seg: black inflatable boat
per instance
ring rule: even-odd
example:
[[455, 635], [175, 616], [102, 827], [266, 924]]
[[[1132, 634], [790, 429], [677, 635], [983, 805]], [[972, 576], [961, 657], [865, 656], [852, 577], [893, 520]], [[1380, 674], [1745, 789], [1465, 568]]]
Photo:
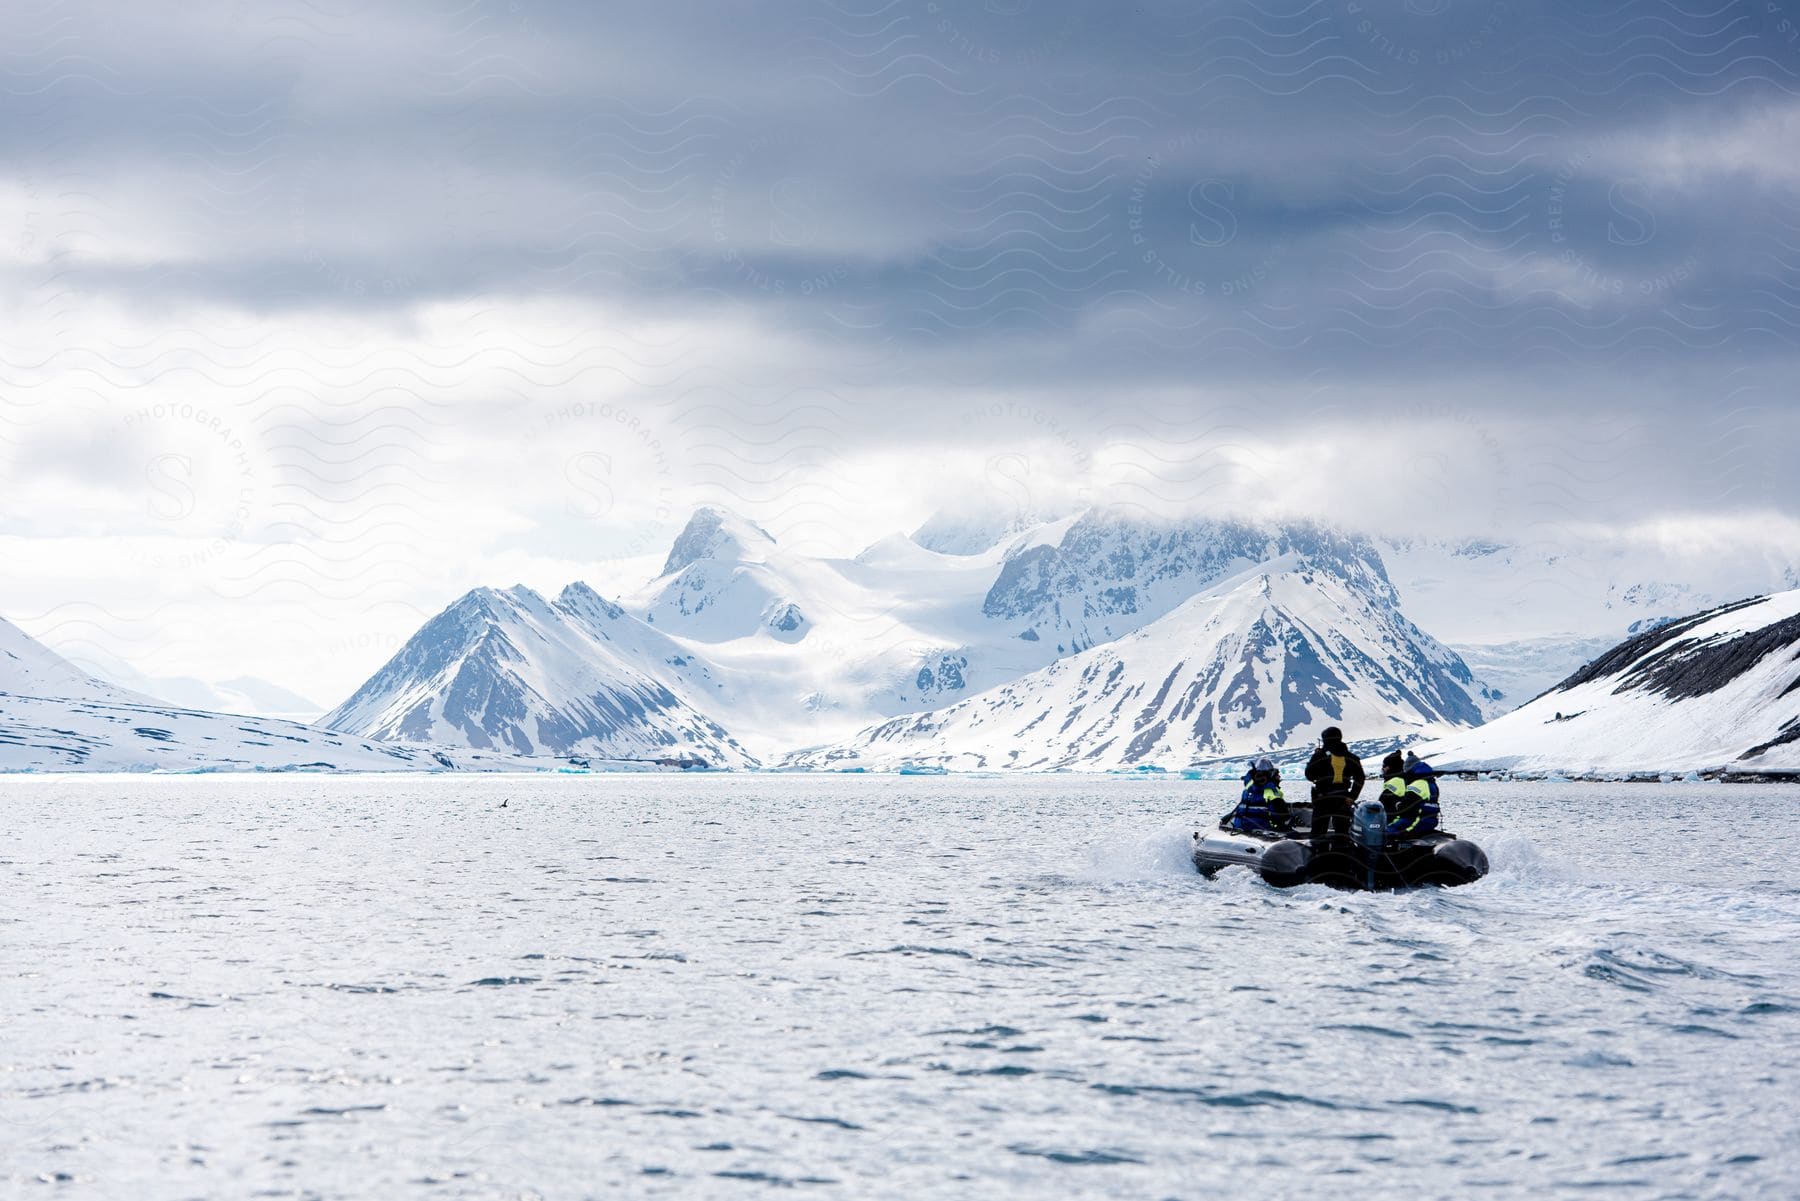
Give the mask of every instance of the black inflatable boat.
[[1230, 828], [1230, 816], [1221, 819], [1216, 830], [1195, 831], [1192, 860], [1200, 873], [1209, 878], [1229, 866], [1247, 866], [1275, 887], [1291, 887], [1311, 882], [1349, 889], [1384, 890], [1425, 886], [1451, 886], [1470, 883], [1488, 874], [1487, 855], [1474, 843], [1441, 830], [1423, 836], [1398, 838], [1386, 835], [1379, 801], [1364, 801], [1358, 806], [1349, 835], [1337, 835], [1316, 854], [1310, 840], [1310, 805], [1293, 806], [1294, 830], [1284, 831], [1241, 831]]

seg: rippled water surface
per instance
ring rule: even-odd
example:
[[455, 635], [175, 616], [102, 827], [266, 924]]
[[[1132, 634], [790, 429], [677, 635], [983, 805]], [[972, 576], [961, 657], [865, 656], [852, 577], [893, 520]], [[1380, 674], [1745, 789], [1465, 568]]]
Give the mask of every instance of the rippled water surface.
[[1186, 833], [1226, 806], [1218, 783], [1075, 778], [553, 777], [17, 779], [0, 782], [7, 840], [0, 848], [0, 1194], [51, 1197], [761, 1196], [779, 1190], [849, 1197], [1411, 1197], [1790, 1198], [1800, 1194], [1800, 791], [1784, 787], [1450, 784], [1448, 824], [1489, 848], [1495, 873], [1464, 890], [1377, 896], [1269, 888], [1238, 872], [1203, 882], [1185, 861]]

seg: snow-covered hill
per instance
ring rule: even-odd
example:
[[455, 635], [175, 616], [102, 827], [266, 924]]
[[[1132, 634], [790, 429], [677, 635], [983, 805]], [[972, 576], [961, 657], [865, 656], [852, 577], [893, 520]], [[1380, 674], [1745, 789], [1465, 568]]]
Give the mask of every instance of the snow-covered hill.
[[576, 583], [551, 602], [526, 587], [474, 589], [424, 625], [374, 677], [316, 725], [377, 739], [447, 744], [526, 755], [576, 755], [631, 759], [698, 757], [713, 765], [744, 766], [754, 759], [724, 728], [694, 705], [685, 693], [708, 684], [710, 670], [585, 586]]
[[[1471, 724], [1479, 719], [1469, 671], [1457, 656], [1405, 620], [1389, 594], [1361, 569], [1342, 575], [1339, 548], [1326, 542], [1319, 558], [1292, 552], [1204, 591], [1123, 638], [1057, 660], [1048, 667], [944, 709], [878, 724], [844, 743], [800, 753], [791, 760], [795, 766], [893, 768], [909, 761], [959, 768], [1110, 769], [1149, 763], [1173, 768], [1201, 758], [1250, 754], [1307, 744], [1327, 725], [1341, 725], [1353, 739], [1409, 736]], [[1072, 616], [1060, 598], [1075, 594], [1072, 588], [1030, 607], [1036, 621]]]
[[526, 762], [510, 755], [374, 741], [281, 720], [231, 715], [155, 705], [0, 694], [0, 772], [116, 771], [349, 771], [544, 770], [553, 764]]
[[1538, 699], [1479, 728], [1446, 737], [1422, 750], [1439, 768], [1481, 768], [1564, 774], [1650, 773], [1718, 769], [1743, 771], [1800, 770], [1800, 591], [1790, 591], [1739, 602], [1653, 627], [1615, 646]]

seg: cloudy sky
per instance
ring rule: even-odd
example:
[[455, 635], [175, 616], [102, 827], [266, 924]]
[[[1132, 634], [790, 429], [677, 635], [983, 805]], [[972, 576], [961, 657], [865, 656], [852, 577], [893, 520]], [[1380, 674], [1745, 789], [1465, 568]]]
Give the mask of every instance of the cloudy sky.
[[698, 502], [731, 504], [796, 544], [843, 553], [950, 504], [1042, 513], [1082, 504], [1314, 514], [1373, 531], [1593, 545], [1600, 540], [1759, 541], [1793, 561], [1800, 309], [1800, 8], [1777, 0], [1315, 0], [1107, 5], [1056, 0], [350, 4], [337, 0], [25, 1], [10, 7], [0, 100], [0, 462], [0, 613], [67, 651], [113, 653], [161, 674], [268, 676], [335, 704], [434, 610], [476, 583], [632, 585]]

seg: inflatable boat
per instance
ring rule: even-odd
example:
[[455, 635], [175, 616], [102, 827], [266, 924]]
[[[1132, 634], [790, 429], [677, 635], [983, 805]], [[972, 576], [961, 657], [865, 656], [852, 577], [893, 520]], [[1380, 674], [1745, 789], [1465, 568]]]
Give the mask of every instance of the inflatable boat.
[[1425, 886], [1450, 886], [1471, 883], [1488, 872], [1487, 856], [1478, 845], [1442, 830], [1415, 837], [1392, 837], [1385, 832], [1386, 817], [1378, 800], [1364, 800], [1355, 808], [1349, 835], [1339, 834], [1316, 852], [1310, 841], [1311, 807], [1305, 804], [1292, 806], [1294, 828], [1286, 831], [1241, 831], [1231, 828], [1229, 815], [1219, 821], [1217, 830], [1195, 831], [1192, 858], [1197, 870], [1209, 879], [1228, 866], [1246, 866], [1275, 887], [1291, 887], [1310, 882], [1348, 889], [1385, 890]]

